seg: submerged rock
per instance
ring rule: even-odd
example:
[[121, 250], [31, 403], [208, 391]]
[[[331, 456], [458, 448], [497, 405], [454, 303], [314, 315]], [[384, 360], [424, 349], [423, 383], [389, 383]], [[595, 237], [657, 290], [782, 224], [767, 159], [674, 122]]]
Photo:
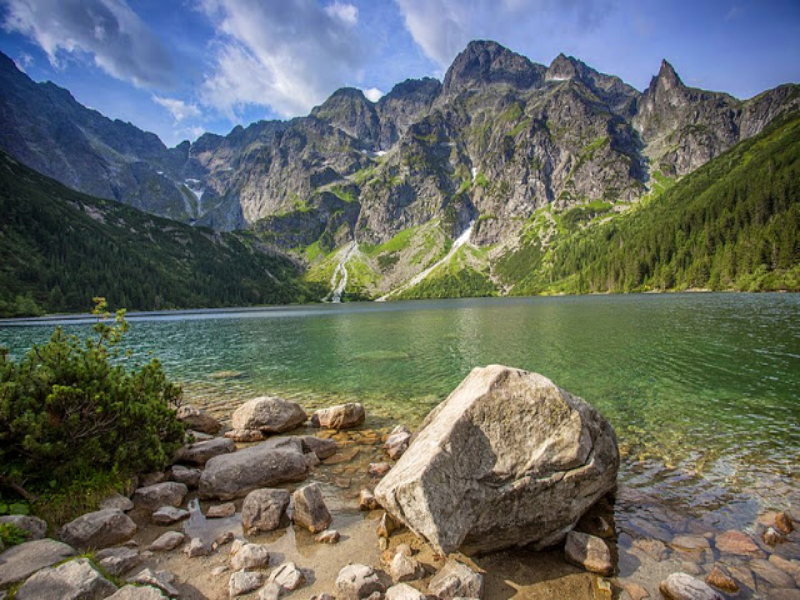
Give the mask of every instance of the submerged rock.
[[313, 426], [329, 429], [342, 429], [355, 427], [364, 422], [366, 415], [363, 405], [360, 403], [348, 403], [318, 410], [313, 415], [311, 421]]
[[305, 422], [309, 418], [299, 404], [279, 398], [265, 396], [253, 399], [244, 403], [233, 413], [231, 423], [233, 430], [257, 430], [268, 433], [281, 433], [292, 430]]
[[607, 576], [613, 574], [613, 568], [610, 551], [601, 538], [576, 531], [572, 531], [567, 534], [565, 549], [565, 557], [568, 561], [589, 571]]
[[666, 600], [723, 600], [722, 596], [704, 582], [686, 573], [672, 573], [668, 578], [660, 583], [659, 590]]
[[393, 517], [430, 542], [437, 551], [445, 555], [463, 546], [471, 551], [488, 551], [531, 544], [538, 549], [560, 542], [596, 500], [615, 488], [619, 459], [616, 437], [610, 424], [591, 405], [561, 389], [541, 375], [497, 365], [474, 369], [455, 391], [426, 418], [409, 448], [374, 491], [379, 502]]
[[60, 537], [63, 542], [78, 549], [102, 548], [128, 541], [137, 531], [137, 527], [133, 520], [119, 509], [105, 509], [83, 515], [72, 521], [62, 528]]
[[719, 566], [717, 565], [708, 575], [705, 580], [707, 584], [729, 593], [736, 593], [739, 591], [739, 587], [735, 580], [724, 570]]
[[332, 439], [325, 439], [312, 436], [305, 436], [301, 438], [303, 446], [303, 450], [305, 453], [312, 452], [321, 460], [328, 458], [336, 453], [338, 449], [338, 445], [336, 441]]
[[787, 535], [791, 533], [794, 529], [793, 521], [789, 515], [785, 512], [781, 512], [776, 515], [775, 520], [775, 527], [781, 534]]

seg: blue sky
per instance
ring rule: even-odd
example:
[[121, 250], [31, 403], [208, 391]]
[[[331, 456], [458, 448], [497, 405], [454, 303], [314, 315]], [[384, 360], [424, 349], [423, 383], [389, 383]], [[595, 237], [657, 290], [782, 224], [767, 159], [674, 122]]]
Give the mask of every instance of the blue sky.
[[36, 81], [50, 80], [70, 90], [81, 103], [158, 134], [170, 146], [208, 131], [226, 134], [233, 126], [261, 119], [286, 118], [305, 114], [341, 86], [362, 87], [373, 100], [407, 78], [442, 77], [453, 58], [473, 39], [493, 39], [537, 62], [548, 65], [559, 52], [575, 56], [596, 69], [618, 75], [638, 89], [644, 89], [666, 57], [688, 85], [722, 91], [744, 99], [784, 82], [800, 82], [800, 3], [796, 0], [704, 0], [664, 2], [660, 0], [0, 0], [0, 48]]

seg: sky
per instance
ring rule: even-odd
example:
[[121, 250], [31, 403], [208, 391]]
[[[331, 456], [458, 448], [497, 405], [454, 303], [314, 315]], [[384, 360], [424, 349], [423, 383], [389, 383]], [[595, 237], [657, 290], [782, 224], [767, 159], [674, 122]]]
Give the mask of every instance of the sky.
[[687, 85], [726, 92], [743, 99], [785, 82], [800, 82], [800, 0], [373, 0], [0, 0], [0, 49], [35, 81], [51, 81], [69, 90], [80, 103], [155, 133], [170, 147], [185, 139], [194, 140], [205, 131], [225, 134], [235, 126], [263, 119], [283, 119], [304, 115], [340, 87], [360, 87], [373, 102], [404, 79], [430, 76], [442, 79], [453, 59], [473, 39], [492, 39], [538, 63], [548, 64], [561, 52], [580, 59], [597, 70], [616, 75], [639, 90], [645, 89], [664, 57], [671, 62]]

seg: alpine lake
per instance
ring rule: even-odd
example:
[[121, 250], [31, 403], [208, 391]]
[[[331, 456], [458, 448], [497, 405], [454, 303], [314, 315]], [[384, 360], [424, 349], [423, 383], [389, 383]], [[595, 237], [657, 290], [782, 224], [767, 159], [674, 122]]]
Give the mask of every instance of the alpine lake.
[[[476, 365], [503, 364], [538, 372], [597, 407], [615, 427], [622, 457], [618, 491], [605, 516], [613, 529], [616, 594], [634, 595], [627, 583], [637, 580], [637, 570], [648, 568], [655, 579], [640, 583], [657, 598], [657, 578], [690, 564], [701, 579], [719, 562], [726, 565], [743, 590], [738, 597], [770, 597], [770, 591], [789, 585], [772, 571], [781, 560], [798, 570], [793, 587], [800, 585], [800, 538], [796, 532], [776, 547], [767, 546], [761, 537], [777, 511], [800, 512], [800, 295], [691, 293], [566, 297], [507, 298], [340, 304], [129, 314], [130, 330], [123, 345], [132, 351], [129, 365], [157, 356], [172, 379], [182, 384], [187, 402], [205, 409], [227, 424], [239, 403], [260, 395], [276, 395], [299, 402], [308, 411], [346, 401], [362, 401], [368, 418], [361, 428], [334, 434], [341, 452], [318, 467], [315, 476], [333, 503], [334, 518], [363, 519], [354, 508], [360, 487], [376, 485], [366, 474], [368, 463], [385, 460], [380, 443], [396, 424], [414, 428]], [[90, 335], [93, 319], [85, 316], [0, 322], [0, 341], [17, 359], [35, 343], [45, 343], [56, 325], [79, 336]], [[727, 555], [713, 543], [715, 537], [732, 530], [747, 535], [757, 548]], [[490, 597], [510, 597], [514, 587], [507, 582]], [[517, 569], [524, 569], [524, 553], [516, 555]], [[709, 544], [683, 543], [703, 538]]]

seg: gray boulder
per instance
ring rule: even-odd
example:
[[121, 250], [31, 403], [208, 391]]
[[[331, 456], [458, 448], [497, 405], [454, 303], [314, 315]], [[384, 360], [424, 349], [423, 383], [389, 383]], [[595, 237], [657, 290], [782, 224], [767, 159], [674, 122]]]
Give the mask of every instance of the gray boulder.
[[312, 417], [312, 425], [328, 429], [342, 429], [355, 427], [364, 422], [366, 414], [362, 403], [348, 403], [323, 409], [317, 410]]
[[169, 525], [175, 523], [184, 519], [189, 518], [190, 514], [188, 510], [178, 508], [171, 506], [164, 506], [152, 513], [151, 520], [154, 524], [163, 525]]
[[264, 568], [268, 566], [270, 557], [269, 551], [267, 546], [263, 544], [255, 544], [245, 543], [236, 551], [231, 560], [231, 567], [237, 571], [245, 570], [245, 571]]
[[25, 579], [40, 569], [51, 566], [75, 555], [75, 550], [69, 545], [50, 539], [43, 539], [22, 543], [7, 550], [3, 553], [0, 562], [0, 589]]
[[180, 507], [188, 491], [187, 485], [177, 482], [165, 482], [136, 489], [133, 498], [135, 505], [146, 510], [155, 511], [164, 506]]
[[42, 569], [33, 575], [20, 587], [15, 596], [18, 600], [40, 600], [52, 598], [62, 600], [98, 600], [103, 599], [117, 591], [117, 587], [102, 576], [88, 559], [79, 558], [65, 563], [55, 568]]
[[67, 524], [62, 528], [60, 537], [62, 541], [78, 549], [103, 548], [119, 544], [128, 540], [137, 532], [137, 527], [133, 520], [120, 510], [111, 508], [93, 512], [81, 516]]
[[200, 537], [193, 537], [190, 541], [184, 548], [184, 554], [190, 558], [194, 558], [208, 556], [212, 550]]
[[220, 422], [203, 411], [191, 405], [183, 405], [178, 410], [175, 417], [184, 424], [188, 429], [208, 434], [217, 434], [221, 428]]
[[241, 571], [232, 573], [229, 580], [229, 596], [233, 598], [256, 590], [263, 585], [266, 575], [260, 572], [255, 572]]
[[201, 474], [201, 470], [196, 468], [190, 468], [179, 465], [174, 465], [171, 470], [171, 480], [185, 485], [189, 488], [195, 488], [198, 486]]
[[274, 570], [270, 575], [268, 581], [279, 585], [283, 590], [292, 591], [297, 589], [306, 583], [306, 578], [304, 573], [298, 568], [294, 562], [289, 562], [281, 565]]
[[107, 598], [107, 600], [162, 600], [167, 597], [163, 594], [161, 590], [157, 588], [149, 586], [142, 586], [126, 585]]
[[177, 598], [180, 594], [178, 590], [174, 585], [176, 579], [174, 574], [165, 570], [153, 571], [148, 568], [146, 568], [141, 571], [127, 580], [130, 583], [155, 587], [159, 589], [171, 598]]
[[109, 548], [98, 551], [95, 556], [98, 566], [110, 575], [114, 577], [118, 577], [128, 572], [139, 565], [142, 561], [142, 558], [137, 550], [131, 548], [121, 547], [116, 548]]
[[199, 492], [201, 497], [228, 500], [243, 496], [257, 488], [268, 487], [287, 482], [298, 482], [305, 479], [307, 471], [300, 440], [296, 438], [274, 438], [260, 444], [246, 448], [234, 453], [215, 457], [208, 461], [200, 479]]
[[476, 369], [424, 421], [409, 448], [374, 490], [380, 505], [444, 555], [463, 547], [463, 551], [488, 551], [531, 544], [538, 550], [561, 541], [583, 515], [599, 498], [615, 488], [619, 459], [616, 437], [610, 424], [589, 404], [563, 390], [541, 375], [495, 365]]
[[131, 499], [118, 493], [114, 493], [103, 500], [99, 504], [100, 509], [116, 508], [125, 512], [132, 510], [134, 505]]
[[259, 489], [251, 492], [245, 497], [242, 506], [242, 513], [241, 517], [243, 530], [246, 535], [253, 535], [260, 532], [272, 531], [278, 528], [282, 517], [290, 500], [290, 493], [283, 489]]
[[445, 565], [430, 581], [428, 589], [429, 593], [443, 600], [450, 600], [454, 598], [482, 598], [484, 585], [483, 576], [475, 572], [467, 566], [450, 558]]
[[314, 454], [321, 460], [328, 458], [336, 453], [338, 449], [338, 445], [336, 441], [331, 439], [325, 439], [313, 436], [305, 436], [301, 438], [304, 453], [312, 452]]
[[336, 588], [336, 596], [337, 600], [359, 600], [367, 597], [376, 592], [380, 594], [384, 593], [386, 589], [386, 585], [382, 576], [371, 566], [360, 564], [353, 564], [345, 567], [340, 571], [335, 582]]
[[408, 584], [400, 583], [388, 588], [385, 595], [385, 600], [426, 600], [426, 596]]
[[234, 430], [257, 430], [268, 433], [281, 433], [292, 430], [305, 422], [308, 418], [307, 414], [297, 403], [284, 400], [280, 398], [264, 396], [253, 399], [240, 406], [232, 415], [231, 425]]
[[225, 432], [225, 437], [231, 439], [236, 442], [243, 443], [247, 443], [261, 441], [265, 440], [267, 436], [262, 431], [254, 429], [236, 429]]
[[8, 515], [4, 516], [0, 516], [0, 524], [11, 524], [27, 533], [26, 541], [32, 541], [44, 538], [47, 530], [47, 523], [43, 520], [37, 517], [18, 515]]
[[214, 457], [234, 452], [236, 448], [234, 440], [223, 437], [218, 437], [212, 439], [191, 444], [188, 444], [179, 449], [175, 457], [176, 462], [188, 463], [198, 465], [205, 465], [207, 461]]
[[149, 545], [149, 550], [154, 551], [163, 552], [172, 550], [183, 544], [186, 538], [185, 534], [177, 531], [168, 531], [160, 536]]
[[322, 493], [321, 488], [318, 483], [313, 483], [296, 490], [293, 495], [294, 505], [294, 515], [293, 520], [297, 524], [313, 533], [317, 533], [326, 529], [331, 522], [331, 515], [325, 503]]

